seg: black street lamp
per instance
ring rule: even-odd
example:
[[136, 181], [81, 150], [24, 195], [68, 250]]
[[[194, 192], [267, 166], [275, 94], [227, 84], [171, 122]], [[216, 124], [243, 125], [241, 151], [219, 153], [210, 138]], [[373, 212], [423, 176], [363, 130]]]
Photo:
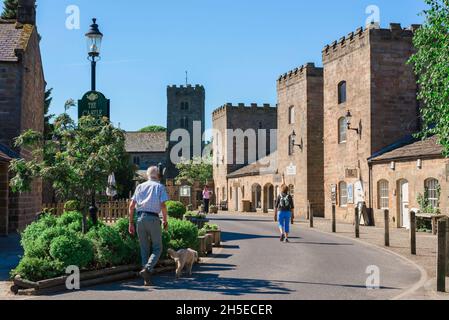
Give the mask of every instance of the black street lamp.
[[303, 150], [303, 141], [301, 141], [301, 144], [296, 144], [296, 142], [297, 136], [295, 131], [294, 130], [291, 136], [292, 140], [292, 145], [298, 147], [302, 150]]
[[360, 128], [351, 128], [351, 123], [352, 115], [350, 111], [348, 110], [347, 114], [346, 115], [347, 129], [350, 130], [358, 132], [356, 133], [359, 134], [360, 132]]
[[93, 23], [90, 27], [89, 31], [85, 34], [87, 42], [88, 54], [88, 58], [91, 62], [91, 90], [96, 92], [96, 66], [97, 60], [100, 60], [100, 53], [103, 36], [98, 27], [97, 22], [96, 24], [97, 18], [92, 18]]

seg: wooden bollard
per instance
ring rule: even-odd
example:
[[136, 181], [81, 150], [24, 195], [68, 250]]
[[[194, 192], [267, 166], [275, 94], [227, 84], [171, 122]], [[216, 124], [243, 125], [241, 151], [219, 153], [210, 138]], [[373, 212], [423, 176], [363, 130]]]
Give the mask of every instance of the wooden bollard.
[[446, 241], [447, 235], [446, 233], [447, 221], [442, 219], [438, 221], [438, 237], [437, 260], [437, 292], [446, 292], [446, 269], [447, 265], [446, 248]]
[[332, 232], [335, 233], [336, 233], [336, 206], [334, 205], [332, 205]]
[[416, 213], [413, 211], [411, 211], [410, 214], [410, 237], [411, 253], [412, 255], [416, 255], [417, 251], [416, 250]]
[[356, 207], [355, 210], [355, 236], [356, 238], [360, 238], [360, 219], [358, 207]]
[[446, 276], [449, 277], [449, 221], [447, 218], [446, 220], [446, 262], [447, 260], [446, 267]]
[[388, 247], [390, 246], [390, 221], [389, 210], [385, 210], [384, 212], [385, 228], [385, 246]]
[[314, 214], [312, 206], [310, 204], [309, 211], [310, 217], [309, 222], [310, 220], [310, 228], [314, 228]]

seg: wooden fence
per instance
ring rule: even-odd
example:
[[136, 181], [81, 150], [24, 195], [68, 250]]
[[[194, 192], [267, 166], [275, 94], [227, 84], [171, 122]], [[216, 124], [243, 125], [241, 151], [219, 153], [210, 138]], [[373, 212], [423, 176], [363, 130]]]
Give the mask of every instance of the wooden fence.
[[[120, 200], [116, 201], [97, 203], [97, 205], [99, 210], [98, 214], [98, 218], [102, 220], [107, 223], [113, 223], [120, 219], [120, 218], [124, 218], [128, 216], [129, 200]], [[54, 214], [58, 216], [62, 215], [64, 211], [64, 203], [56, 203], [52, 204], [44, 204], [42, 208], [47, 209], [54, 210]]]

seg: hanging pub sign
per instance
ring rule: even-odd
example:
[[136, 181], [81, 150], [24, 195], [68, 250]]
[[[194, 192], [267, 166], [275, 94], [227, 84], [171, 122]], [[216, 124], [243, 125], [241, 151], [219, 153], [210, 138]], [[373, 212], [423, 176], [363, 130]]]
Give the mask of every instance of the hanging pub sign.
[[84, 95], [82, 99], [78, 101], [78, 118], [89, 115], [97, 118], [106, 117], [110, 120], [110, 100], [105, 97], [101, 92], [95, 91], [89, 91]]

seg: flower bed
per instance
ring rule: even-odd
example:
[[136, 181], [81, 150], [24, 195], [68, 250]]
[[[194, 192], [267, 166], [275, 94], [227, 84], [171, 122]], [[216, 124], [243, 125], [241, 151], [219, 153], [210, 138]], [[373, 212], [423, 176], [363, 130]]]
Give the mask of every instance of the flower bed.
[[[95, 227], [89, 220], [89, 232], [85, 235], [81, 233], [82, 214], [76, 211], [64, 213], [59, 218], [48, 214], [44, 215], [36, 222], [32, 224], [23, 232], [21, 241], [24, 251], [24, 255], [18, 266], [11, 273], [11, 278], [29, 282], [37, 282], [64, 276], [66, 268], [70, 266], [78, 266], [81, 272], [91, 272], [126, 265], [140, 265], [140, 250], [137, 238], [128, 234], [128, 219], [120, 219], [116, 224], [109, 226], [100, 222]], [[167, 258], [167, 248], [177, 250], [185, 248], [199, 249], [198, 228], [189, 222], [176, 219], [169, 219], [169, 230], [163, 232], [163, 249], [162, 259]]]

